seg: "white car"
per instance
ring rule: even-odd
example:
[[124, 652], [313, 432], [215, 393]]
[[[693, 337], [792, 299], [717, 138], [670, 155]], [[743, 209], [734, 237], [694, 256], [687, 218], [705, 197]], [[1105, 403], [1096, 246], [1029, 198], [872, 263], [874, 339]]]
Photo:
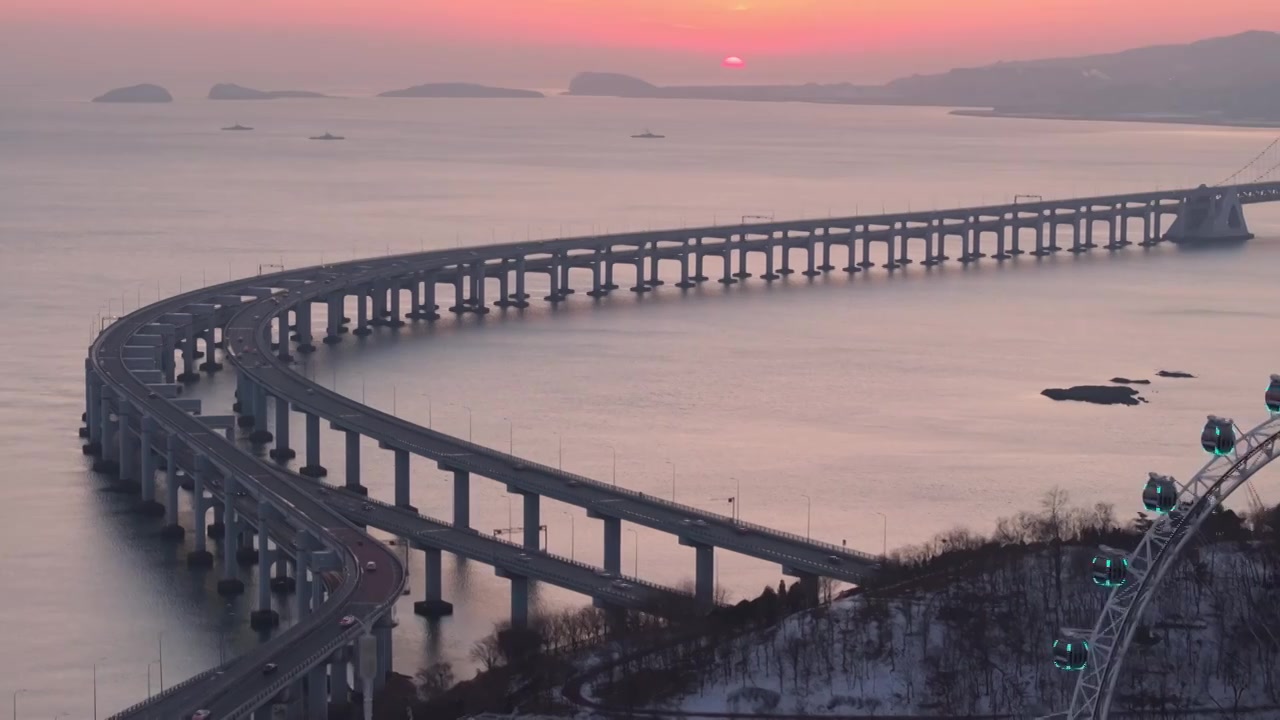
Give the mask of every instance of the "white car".
[[371, 572], [377, 570], [377, 566], [376, 562], [372, 561], [368, 561], [365, 565], [365, 570]]
[[212, 717], [211, 711], [206, 709], [197, 710], [192, 716], [191, 714], [191, 720], [207, 720]]

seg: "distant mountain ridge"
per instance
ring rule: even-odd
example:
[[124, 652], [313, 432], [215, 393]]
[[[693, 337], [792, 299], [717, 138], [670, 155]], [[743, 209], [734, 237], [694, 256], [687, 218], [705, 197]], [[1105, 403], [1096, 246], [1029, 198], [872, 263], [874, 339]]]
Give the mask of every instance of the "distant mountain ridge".
[[97, 103], [165, 103], [172, 102], [173, 98], [167, 89], [153, 84], [141, 84], [132, 86], [113, 89], [91, 100]]
[[746, 86], [658, 86], [630, 76], [611, 73], [581, 73], [571, 81], [568, 95], [846, 103], [931, 105], [990, 108], [997, 114], [1051, 115], [1064, 117], [1169, 118], [1195, 118], [1211, 121], [1280, 121], [1280, 33], [1252, 31], [1185, 44], [1152, 46], [1099, 55], [999, 63], [975, 68], [959, 68], [943, 73], [905, 77], [880, 86], [860, 86], [851, 84]]
[[428, 83], [398, 90], [394, 90], [381, 93], [378, 97], [403, 98], [544, 98], [544, 94], [536, 91], [485, 86], [470, 83], [445, 82], [441, 83]]
[[209, 100], [253, 100], [276, 99], [321, 98], [326, 98], [330, 96], [315, 92], [294, 90], [272, 91], [263, 91], [229, 83], [219, 83], [212, 87], [208, 95]]

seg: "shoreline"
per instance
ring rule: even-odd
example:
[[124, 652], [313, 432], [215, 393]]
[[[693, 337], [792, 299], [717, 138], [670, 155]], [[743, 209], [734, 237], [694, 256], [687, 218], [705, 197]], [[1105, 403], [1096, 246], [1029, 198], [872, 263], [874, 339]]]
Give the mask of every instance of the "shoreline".
[[1280, 121], [1215, 119], [1202, 117], [1166, 115], [1162, 116], [1116, 115], [1075, 115], [1064, 113], [1005, 112], [995, 110], [983, 110], [958, 108], [950, 111], [952, 116], [1007, 119], [1055, 120], [1098, 122], [1117, 122], [1184, 125], [1197, 125], [1209, 127], [1220, 127], [1266, 129], [1280, 128]]

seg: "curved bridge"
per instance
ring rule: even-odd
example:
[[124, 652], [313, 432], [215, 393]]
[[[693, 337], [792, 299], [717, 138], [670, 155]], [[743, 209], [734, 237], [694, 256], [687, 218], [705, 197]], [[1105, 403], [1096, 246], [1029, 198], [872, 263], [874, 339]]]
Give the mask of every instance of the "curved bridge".
[[[859, 583], [876, 571], [880, 558], [668, 502], [547, 467], [390, 417], [319, 387], [290, 369], [291, 352], [312, 352], [312, 307], [325, 306], [325, 343], [341, 341], [348, 299], [354, 298], [359, 334], [409, 319], [435, 320], [438, 284], [454, 289], [453, 313], [487, 313], [486, 286], [497, 284], [498, 307], [526, 307], [528, 273], [546, 275], [547, 302], [566, 300], [573, 272], [589, 271], [593, 298], [616, 291], [615, 269], [634, 267], [634, 293], [661, 286], [660, 262], [679, 263], [681, 289], [706, 281], [704, 262], [719, 261], [724, 285], [751, 277], [746, 261], [751, 253], [764, 254], [767, 282], [791, 273], [794, 251], [806, 255], [808, 277], [834, 270], [833, 255], [845, 254], [847, 274], [871, 268], [880, 260], [889, 271], [917, 261], [926, 266], [948, 262], [947, 242], [960, 241], [960, 263], [980, 261], [984, 236], [995, 235], [997, 261], [1023, 254], [1024, 231], [1034, 231], [1035, 256], [1092, 250], [1096, 224], [1108, 226], [1108, 251], [1126, 247], [1131, 224], [1140, 221], [1144, 247], [1163, 241], [1163, 220], [1206, 192], [1247, 203], [1280, 200], [1280, 182], [1222, 188], [1158, 192], [937, 211], [752, 224], [531, 242], [401, 256], [308, 268], [224, 283], [143, 307], [106, 328], [93, 344], [86, 365], [86, 452], [101, 456], [96, 466], [139, 483], [145, 508], [165, 512], [167, 534], [182, 537], [177, 521], [179, 470], [191, 474], [196, 526], [192, 564], [212, 564], [203, 539], [215, 529], [241, 545], [256, 531], [260, 597], [255, 623], [271, 625], [268, 568], [277, 554], [293, 553], [301, 621], [243, 658], [196, 677], [118, 716], [172, 720], [207, 708], [217, 717], [245, 717], [276, 702], [305, 703], [307, 718], [325, 717], [329, 697], [347, 692], [348, 667], [359, 653], [366, 698], [390, 668], [390, 611], [404, 584], [404, 571], [392, 553], [357, 528], [369, 524], [408, 536], [427, 556], [425, 615], [449, 612], [440, 592], [440, 551], [482, 559], [512, 581], [512, 622], [526, 621], [528, 579], [541, 579], [587, 593], [605, 607], [648, 609], [681, 599], [678, 592], [618, 577], [623, 519], [672, 533], [696, 551], [696, 599], [704, 609], [711, 604], [715, 546], [777, 562], [814, 594], [820, 575]], [[599, 570], [536, 551], [540, 499], [543, 495], [582, 507], [605, 524], [605, 569]], [[271, 454], [280, 464], [294, 457], [289, 434], [291, 408], [306, 416], [306, 477], [324, 476], [319, 447], [321, 417], [347, 435], [344, 488], [329, 488], [236, 449], [233, 427], [252, 427], [251, 441], [275, 443]], [[472, 473], [497, 480], [524, 497], [524, 548], [484, 537], [469, 528], [469, 484]], [[207, 360], [199, 369], [216, 371], [215, 346], [221, 346], [238, 371], [240, 418], [202, 416], [199, 402], [179, 397], [180, 382], [196, 380], [201, 343]], [[454, 474], [454, 522], [423, 519], [409, 504], [409, 455], [426, 456]], [[366, 434], [396, 455], [395, 506], [361, 499], [359, 439]], [[155, 478], [161, 456], [168, 475], [166, 503], [157, 503]], [[241, 591], [227, 551], [221, 592]], [[1058, 246], [1058, 230], [1070, 230], [1071, 247]], [[912, 258], [913, 241], [923, 241], [924, 257]], [[274, 433], [269, 422], [269, 397], [274, 399]], [[213, 508], [216, 522], [206, 528], [206, 513]], [[264, 676], [266, 662], [279, 669]]]

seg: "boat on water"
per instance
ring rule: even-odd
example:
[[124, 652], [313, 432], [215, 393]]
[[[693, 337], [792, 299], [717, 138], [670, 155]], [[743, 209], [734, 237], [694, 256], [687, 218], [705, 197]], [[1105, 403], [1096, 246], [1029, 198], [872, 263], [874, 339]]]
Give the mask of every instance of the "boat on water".
[[646, 129], [643, 133], [630, 136], [635, 139], [661, 139], [665, 138], [665, 135], [657, 134], [652, 133], [650, 130]]
[[312, 140], [343, 140], [346, 138], [342, 136], [333, 135], [327, 132], [322, 135], [318, 136], [313, 136], [308, 139]]
[[250, 131], [254, 129], [254, 128], [242, 125], [238, 123], [234, 125], [229, 127], [223, 127], [222, 130], [225, 131]]

